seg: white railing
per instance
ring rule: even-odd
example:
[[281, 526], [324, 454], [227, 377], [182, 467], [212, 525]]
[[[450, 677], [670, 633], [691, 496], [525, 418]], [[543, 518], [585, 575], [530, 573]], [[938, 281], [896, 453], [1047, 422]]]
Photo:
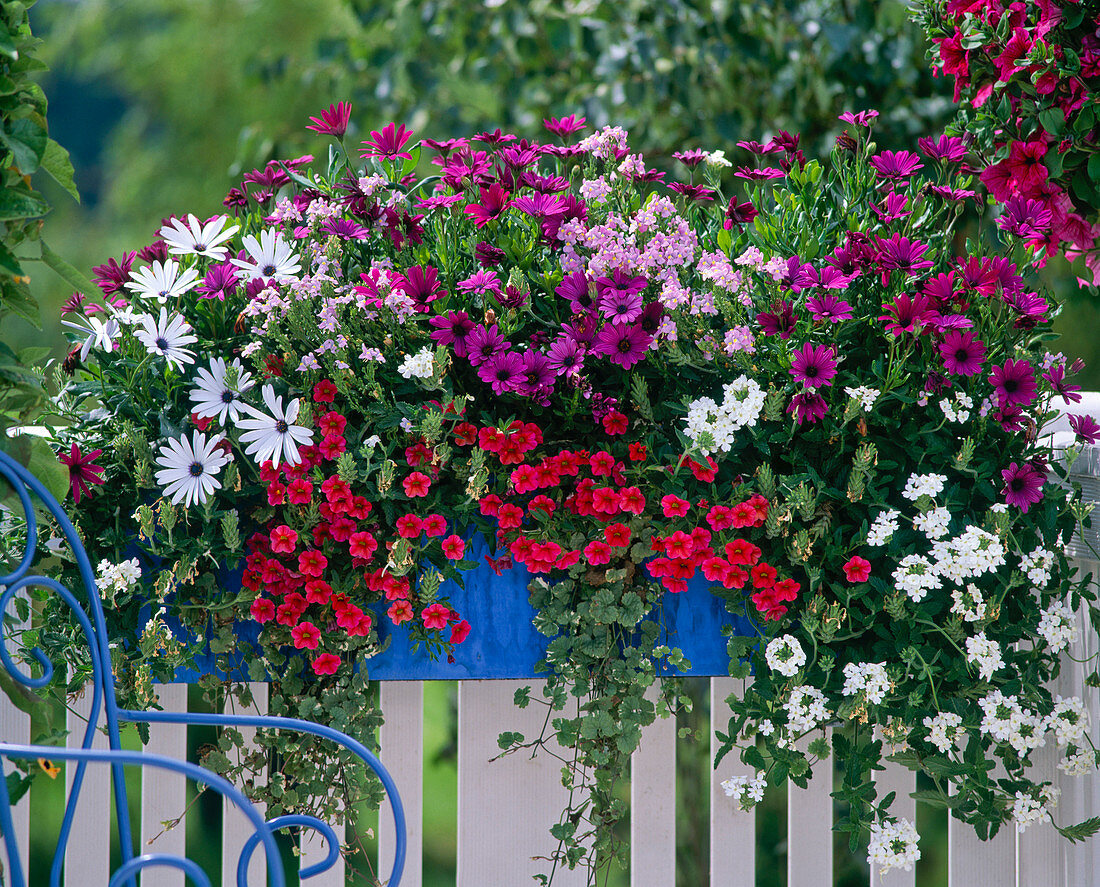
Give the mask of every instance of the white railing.
[[[512, 729], [533, 737], [541, 731], [544, 712], [539, 705], [520, 710], [512, 704], [515, 688], [538, 682], [502, 680], [458, 682], [456, 886], [531, 885], [531, 876], [546, 869], [544, 856], [554, 848], [548, 829], [565, 805], [558, 760], [549, 755], [498, 758], [497, 734]], [[948, 821], [948, 886], [958, 887], [1089, 887], [1100, 875], [1100, 838], [1070, 846], [1044, 821], [1021, 835], [1006, 827], [992, 842], [979, 842], [968, 827]], [[631, 887], [673, 887], [676, 882], [676, 722], [667, 718], [650, 726], [633, 761]], [[393, 774], [407, 809], [410, 857], [402, 885], [421, 887], [423, 836], [424, 695], [422, 683], [395, 681], [381, 684], [381, 758]], [[816, 776], [805, 791], [791, 786], [787, 793], [787, 883], [793, 887], [831, 887], [833, 882], [832, 781]], [[710, 777], [710, 884], [715, 887], [755, 887], [756, 815], [737, 812], [718, 784], [743, 766], [730, 754]], [[65, 887], [99, 887], [108, 883], [111, 818], [108, 768], [89, 768], [69, 848]], [[161, 823], [179, 816], [186, 804], [183, 779], [173, 774], [146, 772], [140, 796], [142, 846], [156, 835], [153, 851], [183, 854], [187, 819], [165, 832]], [[1057, 769], [1058, 751], [1051, 743], [1035, 753], [1038, 771], [1062, 787], [1059, 820], [1072, 823], [1100, 813], [1100, 778], [1065, 778]], [[894, 812], [913, 819], [916, 778], [911, 772], [892, 764], [879, 778], [882, 793], [897, 791]], [[1100, 718], [1095, 691], [1084, 692], [1084, 669], [1069, 660], [1053, 691], [1089, 700], [1093, 741], [1100, 746]], [[237, 853], [248, 834], [243, 818], [226, 815], [223, 826], [223, 885], [232, 886]], [[1086, 498], [1100, 503], [1100, 447], [1088, 448], [1074, 467], [1075, 479], [1084, 485]], [[0, 735], [10, 742], [29, 742], [30, 720], [0, 693]], [[188, 747], [183, 729], [153, 724], [148, 749], [182, 759]], [[731, 678], [710, 678], [710, 698], [714, 726], [724, 729], [728, 715], [724, 699], [740, 685]], [[153, 869], [143, 873], [142, 887], [184, 887], [181, 872]], [[1071, 656], [1081, 662], [1097, 654], [1097, 634], [1083, 623]], [[187, 704], [187, 685], [160, 686], [160, 702], [166, 710], [183, 711]], [[917, 872], [894, 871], [883, 878], [870, 874], [874, 887], [918, 887]], [[31, 831], [29, 796], [14, 807], [18, 839], [25, 852]], [[392, 843], [387, 814], [379, 817], [380, 871], [385, 871]], [[1100, 564], [1079, 540], [1072, 551], [1080, 569], [1100, 576]], [[308, 880], [310, 887], [345, 887], [345, 871], [342, 867]], [[71, 735], [80, 735], [87, 698], [78, 700], [68, 717]], [[558, 871], [553, 882], [563, 887], [584, 884], [582, 872]], [[316, 839], [301, 848], [306, 859], [322, 858], [324, 851]], [[266, 713], [267, 687], [252, 685], [259, 713]], [[250, 884], [262, 885], [262, 858], [255, 856]], [[45, 884], [45, 872], [31, 872], [31, 884]], [[1096, 549], [1099, 530], [1086, 531]]]

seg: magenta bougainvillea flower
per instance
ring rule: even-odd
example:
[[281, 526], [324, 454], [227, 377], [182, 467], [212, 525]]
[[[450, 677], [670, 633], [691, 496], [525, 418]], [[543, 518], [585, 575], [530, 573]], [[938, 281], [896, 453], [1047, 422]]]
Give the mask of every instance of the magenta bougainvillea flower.
[[105, 469], [101, 466], [94, 464], [97, 457], [102, 454], [103, 449], [96, 449], [87, 453], [82, 453], [80, 447], [77, 443], [73, 443], [68, 454], [63, 452], [58, 455], [59, 461], [68, 467], [69, 473], [70, 490], [75, 502], [79, 504], [81, 497], [90, 495], [91, 490], [90, 485], [100, 485], [104, 483], [102, 475]]

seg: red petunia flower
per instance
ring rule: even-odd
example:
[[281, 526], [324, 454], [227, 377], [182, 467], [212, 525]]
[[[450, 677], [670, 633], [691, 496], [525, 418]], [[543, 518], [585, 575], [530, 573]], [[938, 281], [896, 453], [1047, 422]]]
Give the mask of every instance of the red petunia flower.
[[297, 649], [307, 649], [316, 650], [320, 642], [320, 631], [316, 626], [308, 622], [304, 622], [292, 628], [291, 633], [294, 645]]
[[629, 428], [629, 422], [627, 417], [619, 411], [612, 411], [603, 417], [602, 424], [607, 434], [614, 436], [625, 434]]
[[270, 541], [271, 551], [275, 553], [291, 553], [295, 550], [298, 539], [298, 533], [287, 525], [281, 525], [272, 530], [270, 534]]
[[629, 444], [629, 458], [633, 461], [644, 461], [647, 457], [647, 447], [643, 444], [634, 442]]
[[299, 572], [306, 576], [320, 577], [328, 563], [328, 558], [318, 550], [308, 550], [298, 554], [298, 564]]
[[399, 625], [413, 618], [413, 611], [412, 604], [406, 599], [395, 600], [386, 613], [394, 625]]
[[431, 483], [430, 478], [426, 475], [420, 472], [413, 472], [403, 480], [403, 487], [406, 495], [411, 498], [427, 496]]
[[610, 561], [611, 547], [605, 542], [596, 540], [589, 543], [585, 546], [584, 551], [585, 556], [589, 564], [594, 566], [606, 564]]
[[252, 603], [250, 607], [250, 612], [254, 620], [262, 624], [268, 622], [274, 618], [276, 614], [276, 609], [273, 601], [265, 598], [257, 598]]
[[451, 644], [458, 645], [464, 642], [471, 632], [471, 626], [469, 622], [465, 620], [461, 620], [452, 625], [449, 641]]
[[759, 563], [751, 569], [751, 577], [754, 588], [761, 589], [771, 588], [776, 584], [777, 574], [776, 568], [766, 563]]
[[629, 527], [622, 523], [616, 523], [607, 526], [604, 530], [605, 539], [608, 544], [614, 547], [624, 547], [630, 544], [631, 538], [631, 533]]
[[315, 384], [313, 391], [313, 398], [316, 403], [332, 403], [337, 392], [337, 388], [333, 382], [327, 379], [324, 379]]
[[439, 603], [434, 603], [425, 608], [422, 614], [422, 620], [426, 628], [430, 630], [443, 630], [448, 624], [451, 611], [449, 607]]
[[679, 497], [672, 494], [664, 495], [661, 500], [663, 515], [668, 518], [687, 516], [691, 506], [689, 502]]

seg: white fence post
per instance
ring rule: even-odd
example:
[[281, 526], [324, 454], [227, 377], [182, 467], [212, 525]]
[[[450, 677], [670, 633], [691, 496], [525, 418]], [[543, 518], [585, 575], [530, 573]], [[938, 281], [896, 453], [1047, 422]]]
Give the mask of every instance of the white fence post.
[[[73, 824], [65, 855], [64, 876], [65, 887], [86, 887], [91, 884], [107, 884], [110, 875], [111, 815], [112, 790], [110, 766], [90, 763], [85, 770]], [[81, 697], [73, 702], [67, 714], [69, 745], [79, 747], [88, 725], [93, 695], [89, 684]], [[66, 762], [66, 796], [68, 799], [77, 766], [77, 762]], [[107, 737], [97, 728], [92, 746], [95, 750], [109, 748]], [[101, 709], [97, 716], [101, 719], [103, 714]]]
[[[185, 857], [186, 816], [186, 780], [184, 775], [146, 766], [142, 769], [141, 830], [140, 854], [152, 853]], [[187, 760], [187, 730], [184, 725], [155, 723], [149, 725], [150, 739], [144, 751], [180, 760]], [[187, 712], [188, 684], [171, 683], [159, 685], [157, 689], [158, 701], [165, 711], [177, 713]], [[183, 871], [158, 867], [142, 871], [141, 887], [184, 887], [185, 877]]]
[[[237, 887], [237, 867], [242, 849], [255, 830], [236, 806], [225, 800], [223, 806], [222, 863], [222, 887]], [[254, 851], [248, 870], [247, 884], [251, 885], [265, 885], [267, 868], [265, 855], [261, 845]], [[254, 698], [254, 706], [247, 714], [267, 715], [269, 686], [262, 682], [249, 682], [249, 686]], [[256, 728], [241, 727], [240, 731], [247, 747], [255, 738]], [[237, 710], [237, 699], [231, 695], [226, 699], [225, 708], [226, 713], [244, 713]], [[257, 804], [262, 815], [264, 806]]]
[[[833, 801], [832, 797], [834, 760], [831, 755], [815, 763], [813, 776], [806, 789], [800, 789], [791, 782], [788, 787], [788, 884], [800, 887], [831, 887], [833, 880]], [[826, 738], [830, 740], [830, 733], [826, 730]]]
[[[755, 811], [742, 811], [733, 799], [726, 796], [720, 781], [730, 777], [755, 774], [753, 768], [742, 764], [736, 750], [727, 755], [710, 778], [710, 878], [712, 887], [755, 887]], [[715, 677], [710, 680], [711, 704], [711, 761], [715, 757], [719, 743], [715, 735], [716, 730], [726, 731], [731, 712], [725, 700], [734, 692], [743, 692], [748, 682], [726, 677]]]
[[[380, 758], [394, 779], [405, 811], [408, 840], [402, 887], [422, 887], [423, 821], [423, 767], [424, 751], [423, 728], [423, 683], [418, 681], [392, 681], [380, 683], [380, 700], [385, 725], [380, 729]], [[380, 807], [378, 833], [378, 878], [387, 878], [393, 864], [394, 840], [391, 809], [387, 799]]]
[[[676, 717], [658, 718], [643, 731], [638, 749], [633, 754], [631, 764], [631, 887], [664, 887], [675, 884], [676, 854]], [[646, 694], [650, 701], [657, 702], [660, 684], [654, 684]]]

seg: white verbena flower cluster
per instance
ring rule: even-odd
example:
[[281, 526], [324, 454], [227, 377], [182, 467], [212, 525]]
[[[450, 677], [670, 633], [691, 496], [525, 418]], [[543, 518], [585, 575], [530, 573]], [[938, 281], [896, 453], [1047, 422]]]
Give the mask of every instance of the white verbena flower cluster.
[[1037, 547], [1034, 551], [1021, 557], [1020, 567], [1033, 585], [1041, 589], [1048, 585], [1050, 581], [1050, 572], [1054, 562], [1054, 553], [1042, 547]]
[[903, 818], [880, 821], [873, 824], [868, 849], [868, 864], [880, 866], [880, 874], [884, 874], [895, 867], [911, 871], [914, 863], [920, 858], [920, 851], [918, 847], [919, 835], [913, 823]]
[[403, 378], [408, 379], [413, 377], [422, 378], [428, 378], [433, 375], [433, 349], [425, 347], [415, 354], [407, 356], [398, 367], [398, 372]]
[[928, 741], [935, 746], [942, 753], [948, 752], [965, 733], [960, 715], [950, 712], [941, 712], [932, 717], [924, 717], [923, 722], [924, 726], [929, 729]]
[[1091, 749], [1081, 749], [1066, 757], [1058, 764], [1058, 768], [1068, 776], [1077, 777], [1086, 775], [1096, 770], [1096, 752]]
[[970, 420], [970, 411], [973, 407], [973, 399], [961, 391], [956, 393], [954, 401], [945, 398], [939, 401], [939, 405], [948, 421], [962, 424]]
[[124, 591], [139, 580], [142, 574], [140, 564], [137, 558], [132, 558], [117, 564], [105, 559], [101, 560], [97, 568], [96, 582], [101, 591], [115, 593]]
[[1006, 696], [996, 689], [978, 702], [984, 714], [979, 728], [982, 733], [989, 735], [996, 741], [1009, 743], [1021, 756], [1045, 744], [1046, 720], [1033, 713], [1023, 709], [1015, 695]]
[[953, 539], [936, 541], [933, 545], [931, 554], [935, 562], [935, 572], [939, 575], [959, 583], [982, 576], [1005, 564], [1005, 552], [1003, 544], [996, 536], [970, 524], [963, 533]]
[[735, 798], [741, 810], [749, 811], [762, 800], [766, 784], [766, 779], [761, 773], [751, 778], [745, 775], [728, 778], [719, 783], [728, 797]]
[[1089, 726], [1089, 713], [1082, 700], [1077, 696], [1065, 698], [1059, 695], [1055, 699], [1055, 705], [1046, 722], [1047, 729], [1053, 733], [1058, 746], [1079, 745], [1085, 740]]
[[1016, 825], [1017, 832], [1022, 833], [1032, 824], [1040, 820], [1057, 805], [1061, 790], [1047, 786], [1038, 789], [1038, 796], [1018, 791], [1015, 795], [1015, 801], [1012, 808], [1012, 817]]
[[766, 395], [760, 385], [746, 376], [742, 375], [732, 382], [723, 386], [724, 399], [720, 405], [710, 398], [701, 398], [689, 403], [685, 434], [696, 443], [704, 432], [708, 433], [713, 441], [713, 447], [702, 448], [705, 456], [715, 451], [727, 453], [731, 449], [736, 431], [742, 428], [755, 426], [763, 408]]
[[871, 546], [880, 546], [889, 541], [893, 534], [898, 528], [898, 518], [901, 514], [896, 510], [890, 509], [879, 514], [872, 523], [868, 531], [867, 544]]
[[923, 600], [929, 590], [941, 587], [941, 580], [933, 564], [925, 557], [915, 554], [911, 554], [903, 557], [893, 575], [894, 580], [898, 589], [906, 593], [912, 601], [919, 602]]
[[1078, 640], [1078, 626], [1073, 610], [1063, 602], [1054, 602], [1042, 612], [1037, 632], [1046, 641], [1052, 653], [1058, 653]]
[[923, 533], [931, 540], [938, 540], [947, 534], [951, 516], [947, 508], [943, 506], [938, 506], [914, 517], [913, 522], [913, 528]]
[[933, 473], [921, 475], [915, 473], [908, 478], [902, 493], [904, 498], [915, 501], [924, 495], [934, 498], [942, 492], [947, 480], [946, 476]]
[[768, 667], [786, 677], [793, 677], [807, 661], [807, 657], [798, 640], [789, 634], [786, 634], [775, 638], [768, 643], [765, 652]]
[[787, 714], [790, 733], [801, 734], [811, 730], [829, 718], [830, 712], [826, 705], [826, 698], [821, 691], [808, 685], [801, 685], [792, 689], [790, 697], [783, 707]]
[[845, 392], [852, 398], [858, 401], [862, 410], [869, 413], [880, 394], [880, 390], [864, 386], [858, 387], [846, 387]]
[[953, 604], [951, 611], [969, 622], [977, 622], [983, 620], [987, 613], [987, 607], [981, 592], [973, 583], [967, 583], [965, 590], [957, 589], [952, 591]]
[[845, 696], [854, 696], [862, 693], [869, 704], [876, 705], [881, 703], [890, 689], [890, 682], [885, 665], [878, 663], [847, 663], [844, 668], [845, 683], [842, 691]]
[[977, 665], [980, 677], [984, 680], [991, 680], [994, 673], [1005, 666], [1000, 646], [997, 642], [987, 638], [983, 630], [973, 637], [966, 639], [967, 660], [969, 664]]

